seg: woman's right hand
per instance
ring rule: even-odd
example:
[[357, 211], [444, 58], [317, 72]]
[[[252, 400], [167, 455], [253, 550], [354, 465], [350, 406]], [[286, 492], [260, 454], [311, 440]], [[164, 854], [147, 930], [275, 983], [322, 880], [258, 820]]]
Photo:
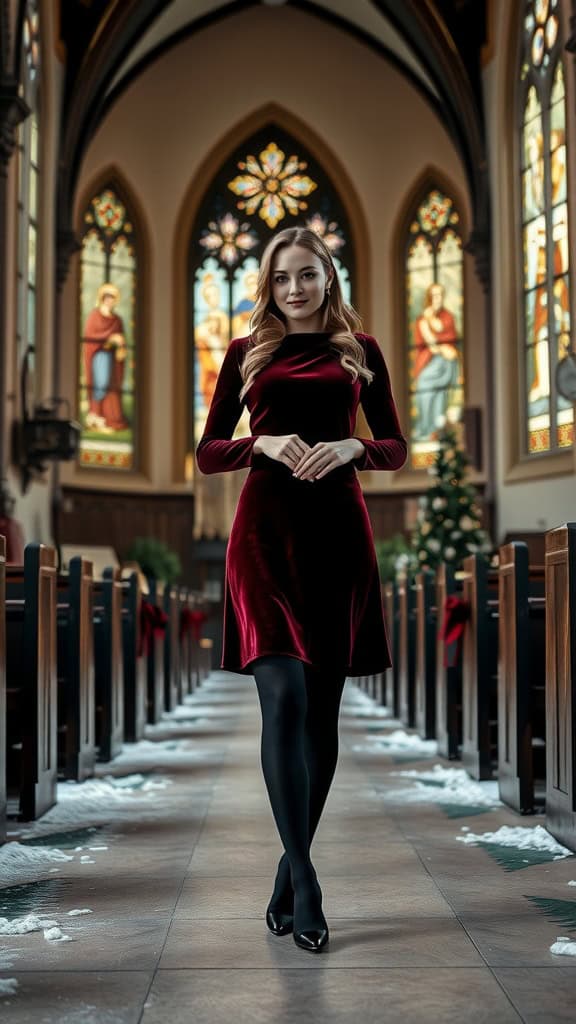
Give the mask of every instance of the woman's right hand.
[[253, 448], [253, 454], [264, 454], [272, 459], [283, 463], [293, 470], [305, 454], [310, 450], [310, 446], [296, 434], [278, 436], [268, 435], [261, 435], [256, 438]]

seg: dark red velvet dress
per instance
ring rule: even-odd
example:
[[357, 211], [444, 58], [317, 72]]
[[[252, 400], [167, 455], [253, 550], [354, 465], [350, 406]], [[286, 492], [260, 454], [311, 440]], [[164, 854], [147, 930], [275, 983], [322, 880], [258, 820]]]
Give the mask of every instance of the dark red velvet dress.
[[[251, 467], [241, 492], [227, 547], [222, 668], [251, 674], [250, 661], [267, 654], [291, 655], [315, 666], [333, 667], [351, 676], [381, 672], [391, 664], [371, 525], [356, 469], [396, 470], [405, 463], [406, 449], [390, 387], [388, 371], [377, 340], [367, 335], [356, 335], [366, 347], [367, 365], [376, 374], [370, 384], [343, 369], [326, 333], [287, 334], [270, 363], [258, 374], [245, 398], [250, 413], [251, 437], [230, 440], [242, 411], [238, 396], [243, 383], [239, 370], [249, 339], [232, 340], [222, 365], [203, 436], [197, 448], [197, 464], [204, 474]], [[308, 444], [351, 438], [360, 401], [374, 439], [362, 439], [366, 453], [315, 481], [295, 479], [287, 465], [251, 451], [256, 436], [296, 433]]]

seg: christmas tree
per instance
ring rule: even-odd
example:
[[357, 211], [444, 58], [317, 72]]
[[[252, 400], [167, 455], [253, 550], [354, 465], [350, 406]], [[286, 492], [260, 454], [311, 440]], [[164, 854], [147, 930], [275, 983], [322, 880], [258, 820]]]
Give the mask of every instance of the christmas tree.
[[440, 563], [445, 562], [457, 568], [461, 567], [464, 558], [475, 552], [489, 553], [492, 546], [487, 533], [480, 526], [480, 510], [476, 503], [476, 489], [466, 481], [468, 458], [459, 445], [456, 431], [452, 425], [446, 424], [439, 430], [439, 446], [434, 463], [427, 472], [436, 480], [419, 502], [418, 525], [413, 535], [412, 543], [418, 566], [435, 570]]

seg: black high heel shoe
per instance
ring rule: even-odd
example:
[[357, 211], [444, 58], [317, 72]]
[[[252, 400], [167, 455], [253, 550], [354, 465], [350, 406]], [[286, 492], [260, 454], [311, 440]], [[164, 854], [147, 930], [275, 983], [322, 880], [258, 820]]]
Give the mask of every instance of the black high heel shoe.
[[319, 927], [305, 928], [298, 930], [294, 927], [293, 932], [294, 942], [301, 948], [307, 951], [317, 953], [321, 951], [327, 944], [329, 940], [329, 933], [328, 926], [321, 908], [322, 898], [322, 894], [319, 884], [316, 879], [315, 885], [319, 907], [318, 919], [323, 923]]
[[266, 912], [266, 922], [267, 926], [272, 933], [277, 936], [282, 936], [293, 932], [293, 915], [288, 913], [268, 908]]
[[307, 951], [316, 953], [321, 951], [327, 944], [329, 939], [329, 935], [328, 928], [320, 929], [307, 929], [300, 932], [294, 931], [293, 935], [294, 941], [299, 947]]

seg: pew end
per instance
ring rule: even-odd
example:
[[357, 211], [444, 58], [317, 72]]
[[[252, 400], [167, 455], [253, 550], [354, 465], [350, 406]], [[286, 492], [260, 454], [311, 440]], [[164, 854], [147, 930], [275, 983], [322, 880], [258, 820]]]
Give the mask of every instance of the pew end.
[[485, 558], [479, 554], [473, 554], [464, 559], [461, 575], [463, 600], [468, 604], [469, 616], [464, 633], [462, 661], [462, 697], [463, 719], [462, 764], [472, 777], [481, 780], [491, 779], [498, 762], [497, 745], [497, 707], [498, 595], [498, 573], [488, 568]]
[[93, 621], [93, 566], [91, 561], [81, 556], [73, 556], [69, 562], [68, 573], [57, 576], [58, 707], [58, 763], [60, 776], [70, 780], [81, 781], [93, 775], [95, 760], [95, 675]]
[[57, 789], [57, 709], [56, 552], [52, 548], [34, 542], [26, 546], [23, 566], [10, 565], [6, 569], [7, 732], [6, 759], [8, 812], [26, 820], [37, 819], [55, 804]]
[[570, 522], [548, 532], [546, 538], [545, 570], [546, 576], [546, 755], [546, 827], [557, 839], [572, 850], [576, 849], [576, 522]]
[[544, 803], [546, 769], [544, 757], [546, 730], [545, 695], [546, 662], [545, 653], [545, 571], [543, 565], [529, 567], [529, 548], [522, 542], [512, 542], [500, 547], [498, 590], [498, 779], [500, 799], [521, 814], [531, 814]]
[[6, 572], [6, 538], [0, 534], [0, 844], [6, 841], [7, 794], [6, 783], [6, 741], [7, 737], [6, 726], [6, 621], [5, 598]]

